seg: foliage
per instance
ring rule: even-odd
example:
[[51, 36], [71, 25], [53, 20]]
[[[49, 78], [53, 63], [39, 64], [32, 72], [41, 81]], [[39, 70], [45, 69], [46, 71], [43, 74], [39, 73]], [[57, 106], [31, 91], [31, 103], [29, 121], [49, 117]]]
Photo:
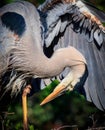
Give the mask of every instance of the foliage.
[[[68, 127], [74, 126], [78, 126], [78, 128], [82, 129], [86, 129], [93, 126], [93, 125], [96, 119], [97, 120], [96, 125], [98, 122], [98, 118], [95, 119], [91, 118], [93, 116], [99, 113], [100, 115], [100, 111], [91, 103], [87, 102], [83, 96], [78, 94], [76, 91], [72, 92], [67, 92], [63, 95], [54, 100], [47, 104], [43, 106], [41, 106], [39, 105], [43, 99], [53, 91], [54, 87], [59, 83], [57, 80], [55, 80], [48, 86], [43, 90], [41, 92], [37, 93], [32, 96], [28, 98], [28, 109], [29, 129], [32, 130], [50, 130], [55, 128], [59, 128], [63, 126], [70, 126]], [[21, 103], [14, 104], [9, 107], [9, 112], [13, 112], [16, 113], [11, 116], [9, 114], [5, 120], [5, 127], [9, 129], [5, 129], [7, 130], [22, 130], [22, 112]], [[103, 118], [104, 119], [105, 119], [104, 115]]]

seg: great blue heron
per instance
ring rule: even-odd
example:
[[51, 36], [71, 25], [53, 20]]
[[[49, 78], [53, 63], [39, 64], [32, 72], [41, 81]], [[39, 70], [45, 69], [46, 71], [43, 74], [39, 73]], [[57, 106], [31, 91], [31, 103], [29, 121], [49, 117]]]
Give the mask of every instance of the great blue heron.
[[[103, 60], [105, 53], [104, 54], [105, 45], [101, 45], [104, 41], [104, 37], [105, 29], [100, 20], [105, 22], [105, 14], [101, 11], [95, 8], [89, 4], [83, 1], [77, 0], [79, 1], [71, 0], [70, 1], [64, 0], [48, 0], [36, 9], [31, 3], [26, 2], [22, 1], [18, 1], [0, 8], [0, 83], [1, 81], [0, 87], [2, 91], [4, 86], [4, 93], [1, 97], [7, 92], [11, 90], [11, 96], [17, 94], [26, 87], [24, 94], [29, 92], [32, 77], [33, 78], [42, 78], [43, 80], [47, 78], [51, 78], [58, 75], [58, 77], [63, 70], [63, 72], [61, 75], [65, 77], [62, 81], [55, 89], [53, 94], [45, 100], [42, 104], [51, 100], [61, 93], [63, 91], [68, 90], [73, 90], [77, 85], [84, 87], [85, 93], [88, 100], [93, 102], [100, 110], [105, 109], [105, 101], [103, 98], [105, 85], [104, 84], [105, 80], [104, 79], [105, 75], [104, 70], [104, 66], [105, 64]], [[70, 68], [69, 72], [66, 77], [64, 69], [68, 66]], [[87, 75], [85, 75], [85, 71], [87, 74], [87, 67], [89, 72], [88, 80], [86, 82]], [[79, 33], [81, 37], [75, 33]], [[83, 39], [86, 37], [87, 41]], [[96, 44], [90, 44], [94, 42]]]

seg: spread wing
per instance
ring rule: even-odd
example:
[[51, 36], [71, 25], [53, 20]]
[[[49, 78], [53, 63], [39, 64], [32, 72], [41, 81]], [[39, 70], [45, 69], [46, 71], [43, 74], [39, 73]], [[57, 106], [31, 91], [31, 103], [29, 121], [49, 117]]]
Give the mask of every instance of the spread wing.
[[[99, 19], [100, 19], [100, 16], [103, 22], [105, 21], [104, 16], [105, 18], [105, 14], [101, 11], [95, 8], [92, 5], [92, 7], [88, 4], [85, 1], [85, 3], [79, 0], [75, 3], [69, 2], [71, 3], [64, 3], [60, 1], [56, 0], [55, 3], [51, 0], [48, 0], [41, 6], [39, 8], [42, 20], [43, 25], [44, 23], [44, 28], [45, 42], [47, 47], [49, 46], [55, 37], [56, 36], [60, 33], [64, 32], [66, 28], [66, 27], [70, 25], [73, 30], [77, 33], [83, 34], [84, 36], [88, 41], [89, 42], [95, 42], [100, 47], [103, 42], [104, 38], [103, 34], [105, 33], [105, 29]], [[97, 14], [97, 18], [95, 15], [93, 14]], [[45, 3], [47, 4], [45, 7]], [[94, 8], [94, 10], [92, 9]], [[97, 13], [96, 11], [97, 10]]]
[[[99, 109], [104, 110], [105, 108], [105, 99], [103, 98], [105, 95], [105, 63], [104, 59], [105, 55], [105, 46], [104, 41], [105, 29], [101, 22], [101, 21], [104, 22], [105, 20], [105, 14], [101, 11], [93, 6], [83, 1], [78, 0], [77, 2], [73, 2], [67, 3], [63, 1], [59, 0], [48, 0], [38, 8], [43, 26], [43, 32], [45, 41], [44, 44], [44, 50], [47, 56], [51, 56], [55, 50], [62, 47], [66, 47], [70, 45], [73, 46], [79, 50], [85, 57], [87, 61], [87, 63], [89, 74], [88, 78], [85, 83], [84, 88], [87, 100], [92, 101]], [[65, 75], [65, 70], [62, 75], [66, 76]]]

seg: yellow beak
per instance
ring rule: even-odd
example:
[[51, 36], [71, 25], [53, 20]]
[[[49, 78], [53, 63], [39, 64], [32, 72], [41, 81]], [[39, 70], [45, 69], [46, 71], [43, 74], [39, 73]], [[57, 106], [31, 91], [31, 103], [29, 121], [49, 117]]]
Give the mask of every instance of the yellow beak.
[[49, 102], [59, 96], [62, 92], [66, 90], [66, 86], [62, 85], [63, 86], [58, 85], [50, 95], [49, 95], [42, 101], [40, 105], [43, 105]]

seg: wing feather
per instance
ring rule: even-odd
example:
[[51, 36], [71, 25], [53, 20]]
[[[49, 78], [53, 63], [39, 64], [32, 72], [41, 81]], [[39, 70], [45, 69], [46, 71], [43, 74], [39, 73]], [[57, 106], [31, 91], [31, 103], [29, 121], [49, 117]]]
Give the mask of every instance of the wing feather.
[[[53, 40], [54, 38], [58, 33], [63, 33], [61, 32], [65, 31], [66, 27], [69, 26], [77, 33], [84, 34], [85, 38], [90, 42], [94, 41], [94, 43], [96, 43], [100, 47], [104, 40], [104, 37], [105, 29], [101, 22], [98, 18], [99, 17], [93, 15], [96, 14], [96, 10], [97, 10], [97, 12], [101, 12], [97, 14], [97, 15], [101, 17], [101, 13], [102, 15], [102, 20], [105, 15], [105, 14], [98, 9], [93, 6], [90, 8], [91, 6], [85, 2], [79, 0], [75, 3], [65, 3], [60, 0], [55, 0], [57, 1], [52, 0], [48, 0], [38, 8], [41, 11], [47, 16], [45, 17], [44, 17], [42, 22], [43, 24], [45, 20], [47, 25], [44, 32], [45, 36], [45, 42], [46, 46], [50, 46], [49, 45]], [[60, 23], [58, 28], [58, 25], [59, 21], [61, 21], [61, 23]], [[50, 36], [54, 37], [53, 38], [50, 38]], [[91, 9], [95, 8], [94, 9], [94, 10]], [[56, 32], [57, 30], [57, 34]], [[57, 29], [54, 29], [55, 28]], [[50, 39], [50, 42], [49, 40]]]
[[[60, 36], [57, 44], [54, 45], [53, 48], [49, 48], [51, 47], [49, 46], [48, 50], [53, 49], [51, 50], [55, 50], [62, 47], [66, 47], [70, 45], [75, 47], [77, 49], [85, 56], [87, 63], [89, 74], [88, 79], [86, 81], [85, 86], [84, 84], [83, 88], [85, 92], [86, 97], [88, 101], [92, 101], [99, 109], [104, 110], [105, 110], [105, 102], [104, 98], [105, 92], [105, 61], [103, 60], [105, 56], [105, 46], [102, 46], [102, 49], [98, 50], [95, 44], [88, 44], [88, 43], [84, 38], [80, 37], [80, 34], [74, 33], [72, 29], [68, 27], [65, 32], [64, 35]], [[65, 71], [60, 74], [63, 75], [65, 77]], [[53, 52], [51, 51], [50, 51], [48, 52]], [[67, 70], [66, 73], [67, 75]], [[68, 71], [69, 73], [69, 70]]]
[[105, 22], [105, 14], [102, 10], [98, 9], [93, 5], [88, 2], [81, 0], [85, 5], [91, 12], [93, 14], [99, 18], [102, 22]]
[[[87, 61], [88, 71], [89, 71], [89, 75], [82, 89], [84, 89], [85, 93], [85, 95], [88, 101], [92, 101], [99, 109], [104, 110], [105, 110], [105, 98], [104, 100], [105, 92], [105, 60], [103, 60], [105, 56], [105, 44], [101, 45], [104, 41], [104, 31], [105, 33], [104, 27], [100, 26], [99, 25], [98, 23], [88, 17], [84, 14], [84, 10], [85, 10], [93, 15], [97, 13], [100, 17], [96, 16], [102, 20], [103, 19], [104, 19], [105, 14], [93, 6], [91, 8], [91, 5], [79, 0], [74, 4], [75, 3], [66, 4], [59, 0], [59, 1], [56, 0], [54, 4], [54, 0], [47, 0], [39, 9], [46, 15], [45, 19], [43, 19], [42, 23], [46, 21], [46, 25], [47, 25], [44, 32], [45, 34], [45, 45], [46, 47], [44, 49], [47, 56], [47, 52], [51, 53], [50, 56], [52, 55], [55, 50], [62, 47], [66, 47], [70, 45], [73, 46], [81, 52], [85, 57]], [[63, 70], [65, 71], [60, 74], [60, 77], [65, 77], [65, 76], [69, 70]], [[101, 47], [102, 48], [98, 49], [96, 45], [101, 46]], [[50, 5], [48, 6], [46, 8], [46, 5]], [[94, 10], [91, 9], [95, 8], [94, 9]], [[91, 43], [93, 44], [88, 44]]]

